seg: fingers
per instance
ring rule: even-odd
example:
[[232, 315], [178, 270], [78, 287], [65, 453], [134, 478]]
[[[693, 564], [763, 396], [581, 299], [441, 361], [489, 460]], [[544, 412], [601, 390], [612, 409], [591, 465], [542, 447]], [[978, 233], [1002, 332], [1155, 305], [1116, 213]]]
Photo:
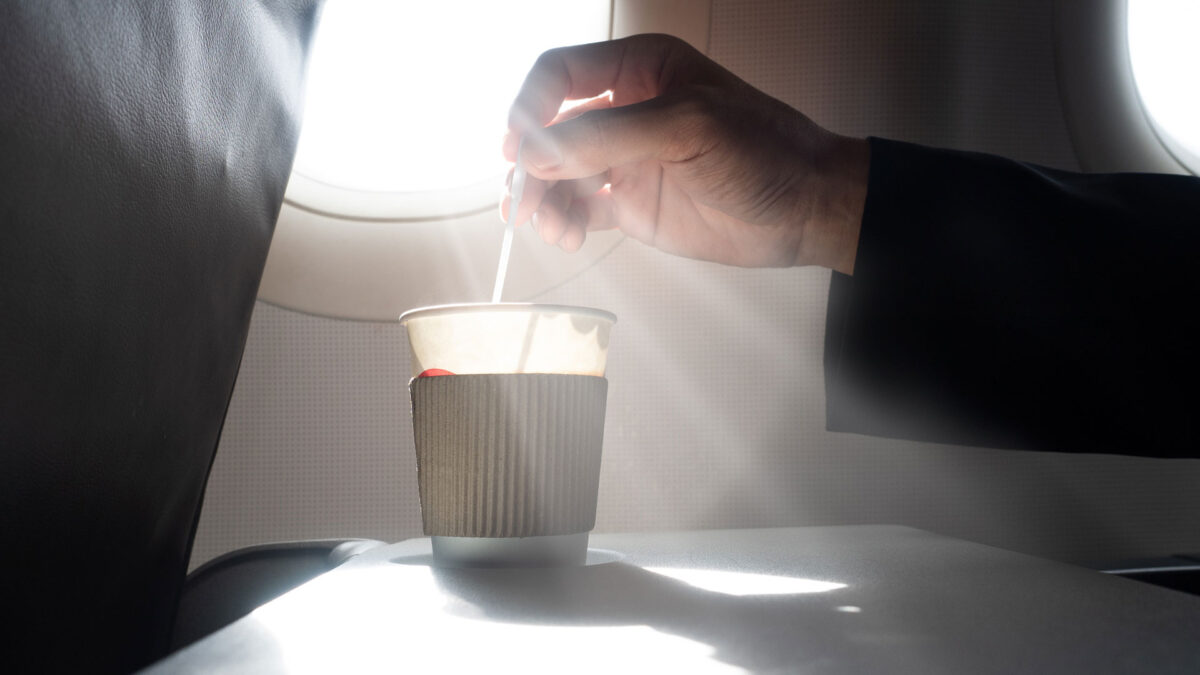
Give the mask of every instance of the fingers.
[[651, 48], [641, 39], [624, 39], [553, 49], [542, 54], [535, 63], [519, 90], [510, 112], [509, 128], [515, 131], [525, 132], [544, 126], [554, 118], [564, 100], [590, 98], [607, 91], [622, 90], [631, 101], [647, 99], [658, 94], [655, 75], [659, 73], [669, 49], [662, 46]]
[[[532, 215], [542, 201], [546, 192], [552, 188], [555, 183], [541, 180], [527, 175], [525, 181], [524, 190], [513, 221], [514, 227], [523, 224], [531, 219]], [[508, 171], [506, 183], [506, 191], [501, 200], [499, 206], [500, 211], [499, 216], [502, 221], [508, 222], [510, 205], [513, 199], [511, 192], [511, 185], [515, 168]]]
[[612, 97], [611, 92], [605, 92], [595, 97], [583, 100], [568, 107], [561, 109], [556, 116], [551, 122], [551, 125], [560, 123], [567, 120], [572, 119], [592, 110], [596, 110], [613, 107]]
[[593, 110], [579, 116], [526, 135], [522, 159], [529, 174], [543, 180], [571, 180], [602, 173], [612, 169], [653, 159], [674, 162], [687, 159], [715, 140], [706, 136], [706, 117], [702, 108], [685, 91], [631, 105]]
[[614, 105], [625, 105], [650, 99], [662, 93], [662, 84], [671, 80], [665, 75], [676, 70], [680, 64], [704, 58], [682, 40], [662, 35], [640, 35], [618, 40], [581, 45], [550, 50], [541, 55], [526, 77], [510, 110], [508, 127], [510, 131], [504, 142], [504, 155], [510, 161], [515, 161], [518, 137], [544, 127], [554, 120], [565, 100], [592, 98], [610, 90]]
[[604, 173], [562, 183], [566, 186], [564, 189], [569, 190], [570, 195], [575, 199], [585, 198], [600, 191], [609, 181], [609, 173]]
[[597, 231], [614, 229], [618, 227], [616, 216], [616, 208], [609, 187], [604, 187], [599, 191], [583, 198], [575, 205], [581, 212], [586, 231]]
[[535, 231], [547, 244], [559, 246], [571, 253], [581, 247], [588, 231], [615, 228], [616, 224], [610, 193], [602, 177], [597, 176], [583, 181], [560, 182], [546, 193], [531, 218], [531, 224]]
[[[704, 110], [686, 84], [705, 85], [733, 77], [677, 38], [650, 35], [552, 50], [542, 55], [527, 76], [510, 111], [509, 130], [504, 142], [504, 155], [513, 162], [523, 138], [522, 163], [529, 178], [515, 221], [522, 224], [528, 217], [543, 240], [571, 251], [580, 248], [589, 230], [617, 227], [616, 206], [606, 185], [613, 168], [625, 171], [648, 160], [683, 161], [703, 147], [705, 125], [691, 122], [704, 119]], [[637, 202], [657, 203], [650, 199], [635, 199], [637, 215], [654, 213]], [[591, 99], [576, 107], [563, 109], [564, 100]], [[645, 238], [653, 238], [653, 217], [641, 217], [650, 228]], [[506, 196], [501, 203], [502, 214], [508, 209], [512, 196]]]
[[572, 222], [571, 218], [578, 218], [578, 212], [570, 213], [571, 200], [570, 195], [562, 190], [551, 190], [546, 195], [533, 217], [531, 223], [534, 229], [547, 244], [555, 245], [560, 243], [565, 233], [574, 225], [577, 229], [583, 227], [579, 224]]
[[[607, 184], [609, 179], [607, 173], [576, 180], [551, 183], [533, 178], [527, 178], [524, 195], [519, 204], [514, 224], [519, 225], [528, 221], [547, 243], [560, 245], [571, 250], [576, 238], [581, 245], [586, 230], [606, 229], [617, 227], [608, 200], [610, 196]], [[507, 222], [508, 212], [513, 198], [512, 194], [505, 194], [500, 203], [500, 220]], [[509, 169], [509, 179], [511, 183], [513, 169]]]

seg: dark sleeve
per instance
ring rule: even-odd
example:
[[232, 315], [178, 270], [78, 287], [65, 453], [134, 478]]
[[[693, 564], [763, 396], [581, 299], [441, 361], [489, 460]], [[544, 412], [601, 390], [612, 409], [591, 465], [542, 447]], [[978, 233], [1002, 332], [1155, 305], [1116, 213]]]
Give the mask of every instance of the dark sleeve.
[[1200, 457], [1200, 399], [1197, 395], [1200, 336], [1196, 314], [1200, 309], [1200, 178], [1165, 175], [1090, 175], [1057, 171], [987, 155], [934, 149], [872, 138], [869, 186], [853, 277], [834, 272], [830, 293], [825, 354], [828, 429], [944, 443], [1034, 450], [1114, 453], [1166, 457]]

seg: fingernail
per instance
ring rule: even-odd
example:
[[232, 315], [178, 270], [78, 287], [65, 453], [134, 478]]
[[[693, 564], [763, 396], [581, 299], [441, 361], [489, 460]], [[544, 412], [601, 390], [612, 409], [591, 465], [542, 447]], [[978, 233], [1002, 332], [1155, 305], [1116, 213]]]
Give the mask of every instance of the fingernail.
[[540, 211], [535, 211], [532, 215], [530, 221], [532, 227], [536, 233], [540, 235], [540, 231], [541, 221]]
[[538, 134], [527, 138], [522, 149], [522, 153], [525, 160], [537, 169], [544, 170], [554, 169], [564, 163], [561, 151], [553, 141], [543, 134]]

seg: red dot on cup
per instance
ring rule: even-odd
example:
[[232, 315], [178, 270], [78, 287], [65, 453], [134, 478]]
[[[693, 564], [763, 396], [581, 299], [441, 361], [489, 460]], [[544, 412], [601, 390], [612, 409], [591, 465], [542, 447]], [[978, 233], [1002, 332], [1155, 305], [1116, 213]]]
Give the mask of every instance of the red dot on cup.
[[418, 378], [438, 376], [454, 375], [455, 374], [447, 370], [435, 368], [426, 369], [417, 376]]

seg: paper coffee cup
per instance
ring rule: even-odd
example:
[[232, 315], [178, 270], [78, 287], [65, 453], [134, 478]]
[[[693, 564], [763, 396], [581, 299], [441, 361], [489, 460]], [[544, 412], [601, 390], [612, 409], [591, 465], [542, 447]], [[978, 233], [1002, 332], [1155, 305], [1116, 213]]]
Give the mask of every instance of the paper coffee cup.
[[607, 385], [604, 376], [609, 334], [616, 316], [600, 310], [556, 305], [502, 303], [470, 305], [448, 305], [412, 310], [399, 317], [409, 333], [414, 376], [410, 383], [424, 532], [432, 537], [435, 562], [441, 565], [497, 566], [582, 564], [586, 556], [587, 533], [594, 526]]

